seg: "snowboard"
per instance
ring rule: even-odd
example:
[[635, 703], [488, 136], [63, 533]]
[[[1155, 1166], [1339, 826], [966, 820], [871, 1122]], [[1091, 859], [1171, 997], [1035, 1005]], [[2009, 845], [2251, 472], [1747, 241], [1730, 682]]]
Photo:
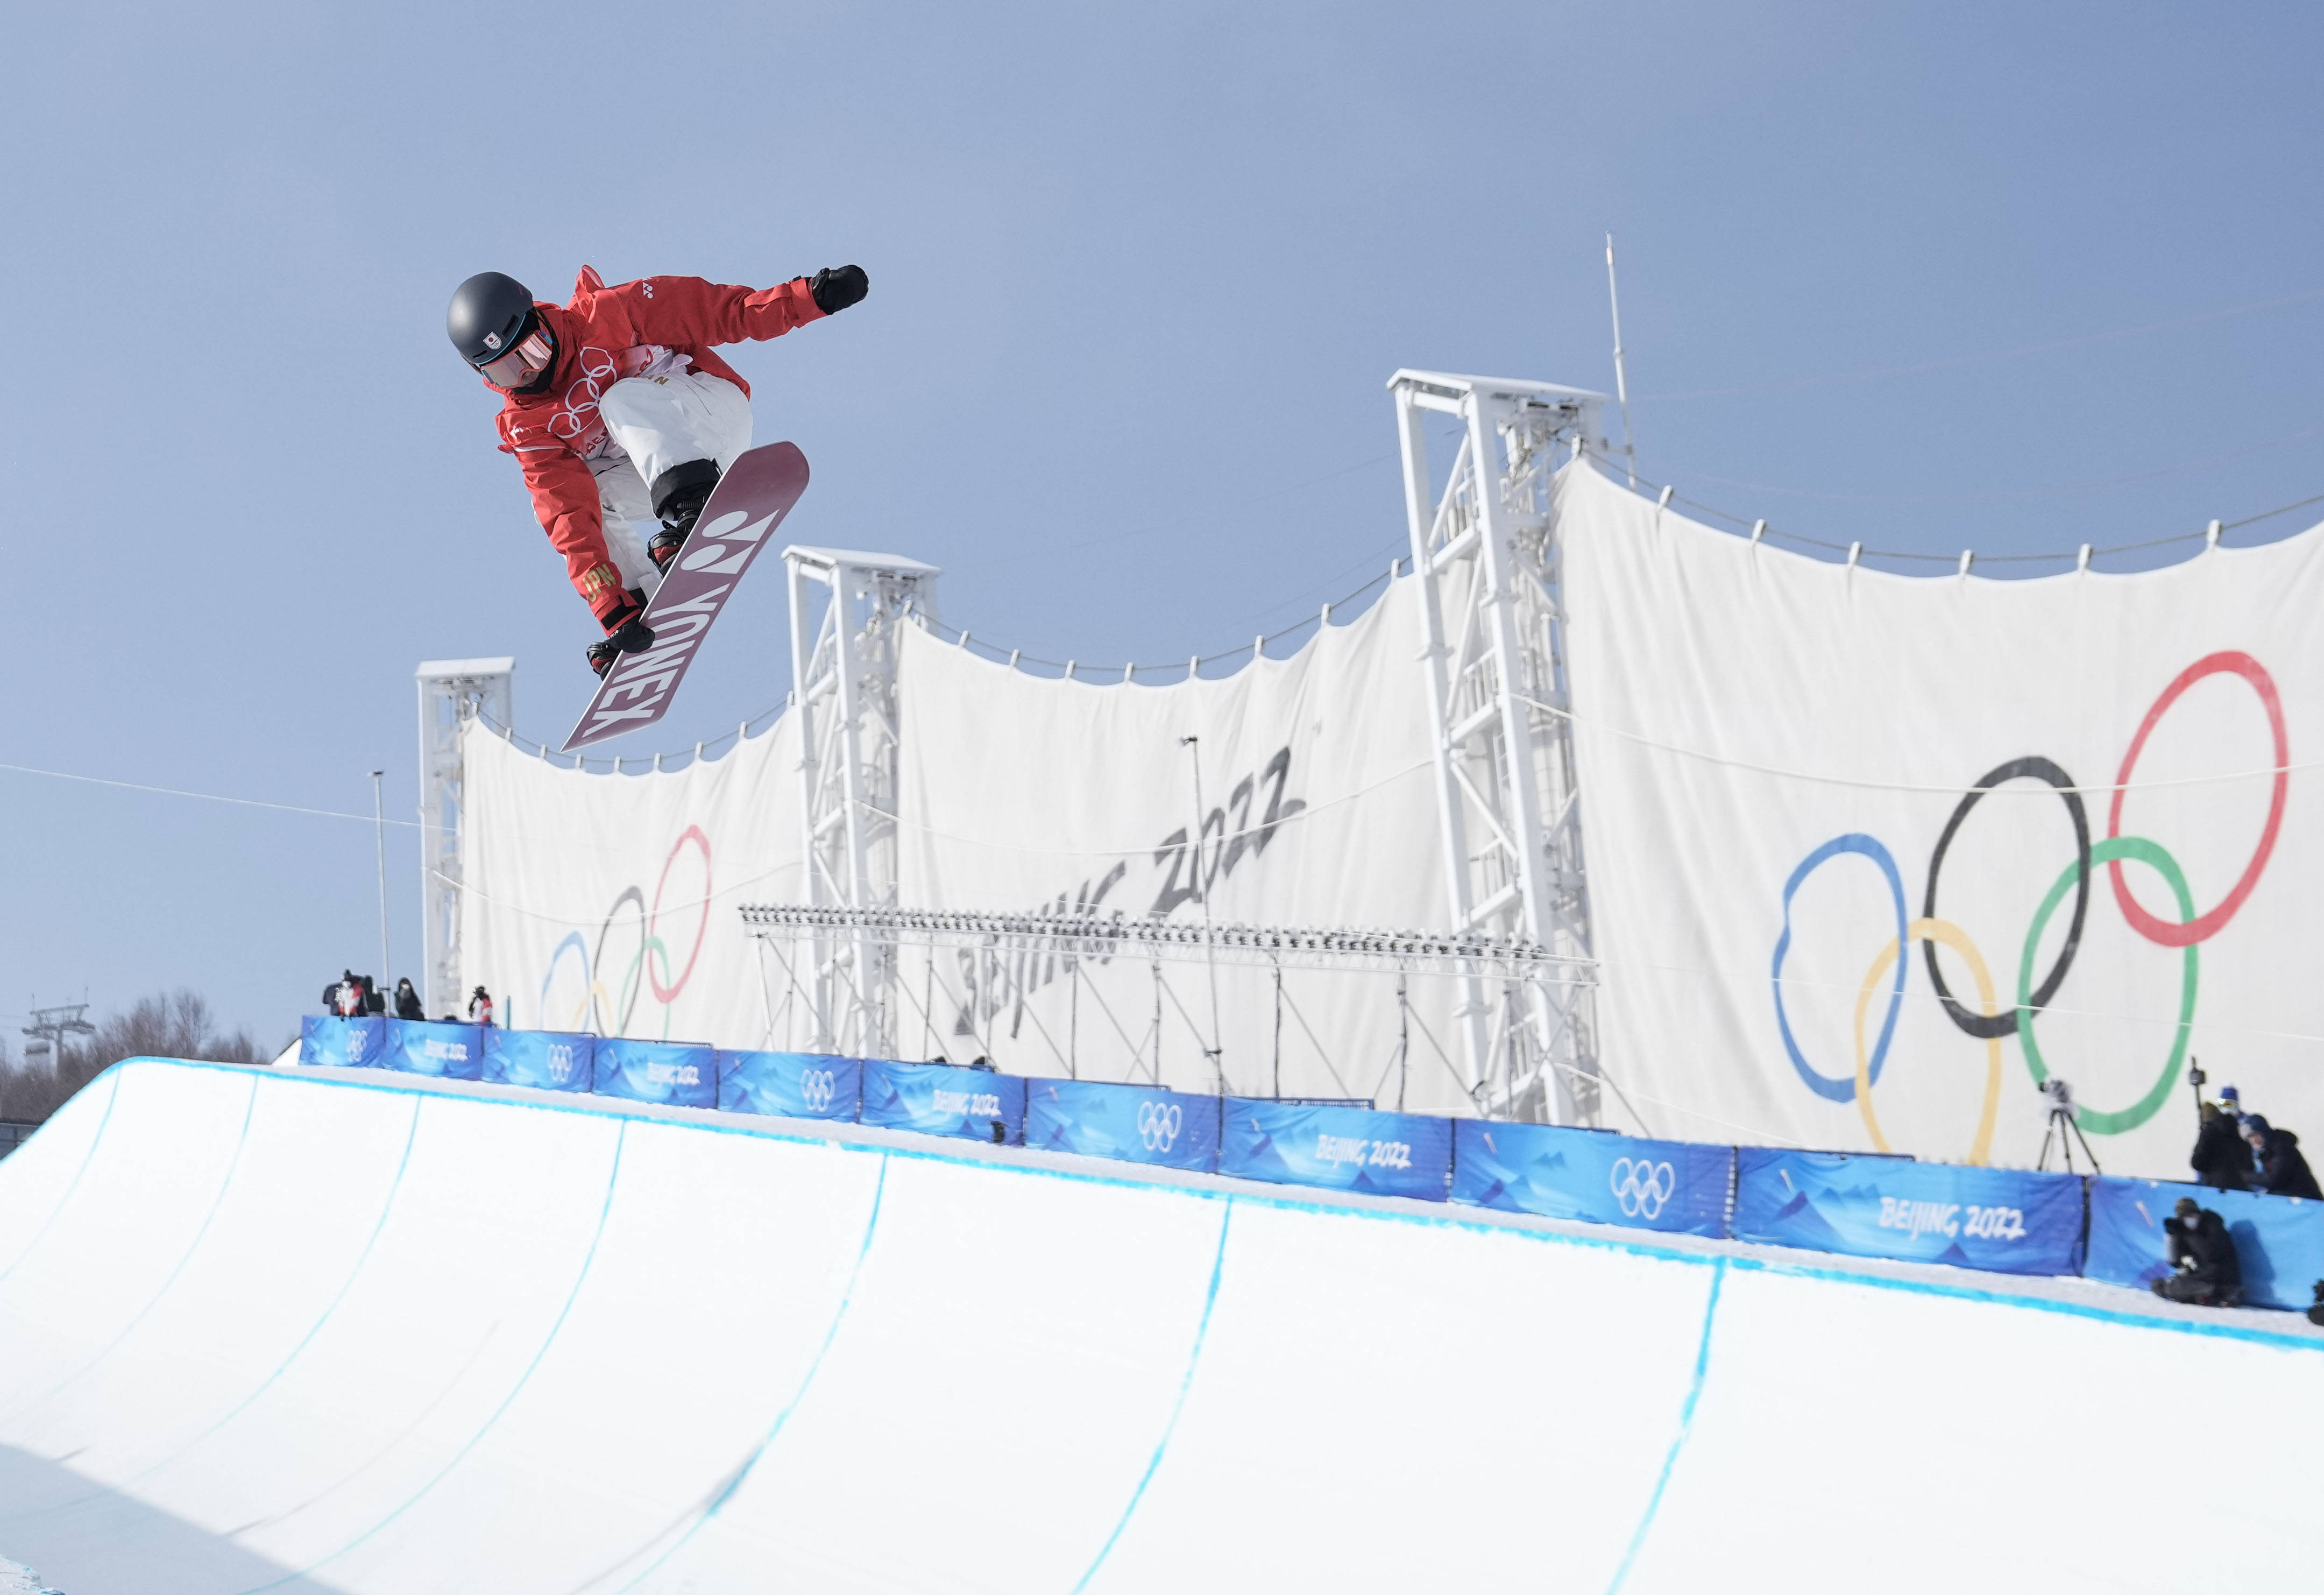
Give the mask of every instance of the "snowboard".
[[702, 642], [748, 569], [806, 489], [809, 475], [807, 461], [797, 445], [785, 441], [756, 447], [742, 453], [719, 480], [678, 556], [646, 605], [641, 622], [654, 634], [654, 644], [644, 653], [621, 654], [604, 676], [578, 724], [562, 745], [565, 753], [656, 723], [665, 715]]

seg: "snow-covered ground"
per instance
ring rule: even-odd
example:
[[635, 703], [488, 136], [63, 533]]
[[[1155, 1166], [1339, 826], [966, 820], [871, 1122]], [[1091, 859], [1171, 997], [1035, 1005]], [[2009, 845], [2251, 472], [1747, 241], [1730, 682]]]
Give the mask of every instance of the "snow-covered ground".
[[[583, 1590], [1070, 1590], [1499, 1588], [1521, 1567], [1545, 1590], [2157, 1590], [2268, 1585], [2324, 1556], [2310, 1436], [2324, 1420], [2324, 1344], [2293, 1314], [2200, 1313], [2085, 1281], [2017, 1281], [1360, 1199], [838, 1126], [812, 1126], [351, 1071], [300, 1074], [141, 1061], [96, 1083], [0, 1169], [0, 1542], [77, 1595]], [[2203, 1442], [2187, 1390], [2227, 1391], [2270, 1419], [2238, 1431], [2234, 1487], [2173, 1499], [2172, 1532], [2155, 1533], [2155, 1480]]]
[[60, 1595], [42, 1583], [34, 1572], [0, 1556], [0, 1595]]

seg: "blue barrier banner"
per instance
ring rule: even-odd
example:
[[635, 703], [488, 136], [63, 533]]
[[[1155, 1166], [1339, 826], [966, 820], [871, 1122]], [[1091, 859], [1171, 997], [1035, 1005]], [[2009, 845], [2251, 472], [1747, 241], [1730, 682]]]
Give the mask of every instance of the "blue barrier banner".
[[592, 1084], [592, 1054], [596, 1037], [585, 1034], [535, 1032], [488, 1027], [485, 1032], [484, 1060], [481, 1078], [485, 1081], [578, 1093], [590, 1091]]
[[377, 1017], [347, 1018], [307, 1016], [302, 1019], [300, 1062], [306, 1066], [377, 1067], [383, 1066], [386, 1021]]
[[2301, 1311], [2312, 1304], [2316, 1283], [2324, 1280], [2324, 1204], [2291, 1197], [2241, 1192], [2223, 1192], [2192, 1184], [2102, 1176], [2091, 1182], [2089, 1257], [2083, 1271], [2087, 1277], [2142, 1288], [2172, 1272], [2162, 1223], [2183, 1196], [2221, 1215], [2234, 1241], [2247, 1304]]
[[1182, 1093], [1156, 1087], [1044, 1079], [1028, 1082], [1023, 1141], [1028, 1146], [1202, 1172], [1214, 1170], [1219, 1152], [1222, 1104], [1219, 1098]]
[[717, 1106], [725, 1110], [792, 1117], [854, 1121], [862, 1095], [862, 1061], [832, 1054], [721, 1051], [718, 1054], [719, 1078]]
[[2079, 1271], [2082, 1216], [2082, 1182], [2078, 1176], [1916, 1163], [1901, 1159], [1747, 1147], [1738, 1150], [1737, 1197], [1732, 1232], [1735, 1238], [1840, 1254], [1947, 1264], [1982, 1271], [2027, 1275], [2070, 1275]]
[[1225, 1101], [1218, 1172], [1254, 1179], [1437, 1201], [1445, 1201], [1452, 1157], [1452, 1127], [1449, 1119], [1350, 1107], [1297, 1106], [1262, 1099], [1231, 1098]]
[[999, 1144], [1021, 1142], [1027, 1083], [1023, 1078], [946, 1064], [868, 1061], [862, 1065], [861, 1123]]
[[622, 1038], [598, 1038], [595, 1043], [591, 1065], [592, 1089], [595, 1094], [669, 1105], [715, 1108], [718, 1102], [719, 1080], [715, 1050], [708, 1044], [643, 1041]]
[[1628, 1137], [1580, 1129], [1466, 1119], [1456, 1121], [1452, 1201], [1561, 1219], [1722, 1238], [1727, 1234], [1726, 1206], [1735, 1153], [1732, 1147]]
[[481, 1077], [484, 1047], [482, 1027], [456, 1024], [390, 1019], [385, 1020], [385, 1036], [382, 1066], [421, 1075], [473, 1080]]

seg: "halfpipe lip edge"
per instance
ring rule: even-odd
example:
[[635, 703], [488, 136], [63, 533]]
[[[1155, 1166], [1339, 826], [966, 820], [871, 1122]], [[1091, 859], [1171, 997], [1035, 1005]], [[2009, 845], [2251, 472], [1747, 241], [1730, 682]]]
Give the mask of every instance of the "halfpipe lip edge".
[[[2227, 1339], [2290, 1350], [2324, 1351], [2324, 1330], [2270, 1325], [2282, 1314], [2258, 1309], [2210, 1309], [2144, 1301], [2128, 1289], [2080, 1277], [1990, 1275], [1901, 1260], [1848, 1257], [1732, 1240], [1640, 1231], [1452, 1203], [1294, 1187], [1220, 1174], [1157, 1168], [1022, 1146], [990, 1145], [851, 1123], [758, 1116], [335, 1066], [277, 1067], [148, 1056], [121, 1060], [97, 1078], [148, 1066], [253, 1075], [314, 1086], [486, 1103], [537, 1111], [604, 1117], [1011, 1171], [1028, 1175], [1143, 1190], [1171, 1190], [1297, 1211], [1346, 1212], [1377, 1219], [1524, 1236], [1704, 1267], [1723, 1260], [1738, 1270], [1937, 1296], [2067, 1315], [2135, 1328]], [[2132, 1300], [2120, 1306], [2079, 1298], [2084, 1291], [2118, 1292]]]

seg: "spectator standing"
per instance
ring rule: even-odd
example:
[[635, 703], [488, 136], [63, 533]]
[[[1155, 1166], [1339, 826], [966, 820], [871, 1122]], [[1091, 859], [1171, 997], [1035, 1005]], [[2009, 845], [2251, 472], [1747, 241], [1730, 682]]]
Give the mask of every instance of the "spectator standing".
[[2272, 1127], [2262, 1116], [2252, 1115], [2240, 1121], [2246, 1141], [2250, 1147], [2257, 1168], [2256, 1184], [2269, 1193], [2287, 1195], [2313, 1200], [2324, 1199], [2324, 1193], [2300, 1149], [2296, 1134]]
[[489, 1028], [494, 1023], [493, 1001], [484, 986], [479, 985], [474, 988], [467, 1009], [469, 1023]]
[[2200, 1133], [2190, 1160], [2200, 1183], [2222, 1191], [2242, 1191], [2250, 1183], [2252, 1161], [2235, 1117], [2224, 1104], [2208, 1102], [2202, 1103]]
[[349, 969], [332, 990], [334, 1011], [341, 1017], [356, 1017], [364, 1015], [366, 1007], [364, 985]]
[[409, 977], [400, 978], [394, 994], [395, 1015], [400, 1019], [409, 1021], [425, 1021], [424, 1006]]
[[2215, 1306], [2237, 1306], [2242, 1301], [2240, 1266], [2231, 1234], [2218, 1213], [2203, 1208], [2191, 1198], [2182, 1197], [2175, 1204], [2172, 1217], [2165, 1221], [2168, 1252], [2174, 1274], [2153, 1283], [2153, 1293], [2174, 1302]]

